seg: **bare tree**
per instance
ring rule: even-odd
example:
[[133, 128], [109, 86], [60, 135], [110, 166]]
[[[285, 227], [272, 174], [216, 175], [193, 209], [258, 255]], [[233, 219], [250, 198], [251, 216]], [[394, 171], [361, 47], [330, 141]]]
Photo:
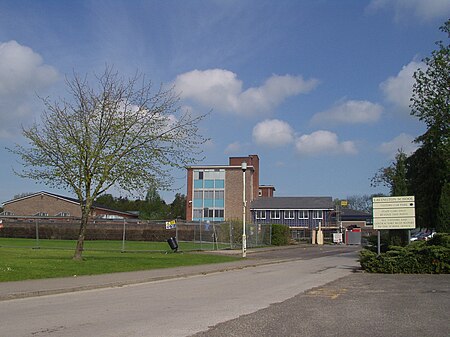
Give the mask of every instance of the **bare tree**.
[[207, 140], [199, 133], [198, 124], [206, 115], [194, 116], [188, 112], [180, 112], [179, 101], [173, 88], [166, 90], [161, 87], [153, 93], [151, 82], [147, 81], [143, 75], [138, 74], [128, 79], [123, 79], [113, 68], [107, 67], [101, 76], [94, 76], [96, 85], [92, 87], [87, 78], [74, 74], [73, 79], [65, 79], [70, 99], [60, 99], [54, 102], [47, 98], [42, 100], [45, 107], [40, 124], [36, 123], [29, 128], [23, 128], [23, 135], [29, 140], [29, 148], [17, 145], [11, 151], [20, 156], [23, 166], [22, 171], [16, 172], [19, 176], [41, 181], [52, 187], [63, 187], [75, 193], [79, 201], [82, 216], [74, 259], [81, 259], [88, 220], [94, 199], [113, 186], [131, 193], [141, 193], [153, 188], [169, 190], [172, 182], [171, 168], [182, 168], [189, 164], [198, 162], [201, 151], [200, 146]]

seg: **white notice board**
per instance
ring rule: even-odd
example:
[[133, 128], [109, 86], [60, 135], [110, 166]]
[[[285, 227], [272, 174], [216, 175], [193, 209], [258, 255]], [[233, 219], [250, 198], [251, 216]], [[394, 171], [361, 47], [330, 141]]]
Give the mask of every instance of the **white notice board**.
[[415, 203], [414, 196], [398, 196], [396, 197], [373, 197], [373, 229], [415, 229]]

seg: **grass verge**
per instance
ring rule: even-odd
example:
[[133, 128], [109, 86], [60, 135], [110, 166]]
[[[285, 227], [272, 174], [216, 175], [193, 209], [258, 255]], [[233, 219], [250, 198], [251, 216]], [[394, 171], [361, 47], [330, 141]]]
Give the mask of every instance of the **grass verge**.
[[72, 260], [75, 245], [74, 241], [55, 242], [51, 240], [40, 240], [40, 249], [32, 248], [34, 244], [27, 242], [22, 239], [15, 240], [6, 247], [5, 242], [12, 239], [2, 239], [0, 241], [0, 282], [61, 277], [68, 277], [109, 273], [187, 266], [234, 261], [239, 258], [228, 256], [188, 253], [172, 253], [167, 250], [167, 243], [150, 243], [156, 247], [164, 247], [167, 251], [155, 252], [144, 251], [122, 252], [116, 250], [122, 246], [116, 241], [102, 241], [92, 242], [91, 250], [86, 249], [83, 253], [83, 261]]

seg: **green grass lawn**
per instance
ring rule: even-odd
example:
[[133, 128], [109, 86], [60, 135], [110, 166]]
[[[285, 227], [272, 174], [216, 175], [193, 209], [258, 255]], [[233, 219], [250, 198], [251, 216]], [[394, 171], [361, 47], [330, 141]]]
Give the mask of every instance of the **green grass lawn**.
[[[0, 282], [59, 277], [70, 277], [82, 275], [87, 275], [174, 267], [234, 261], [237, 257], [190, 253], [172, 253], [167, 243], [133, 242], [126, 242], [126, 252], [121, 252], [122, 242], [118, 241], [87, 241], [83, 255], [83, 261], [76, 261], [72, 260], [75, 247], [75, 241], [63, 240], [39, 240], [39, 249], [34, 248], [36, 244], [36, 240], [0, 238]], [[144, 252], [142, 247], [150, 247]]]
[[[163, 252], [171, 250], [167, 242], [128, 241], [123, 242], [118, 240], [86, 240], [84, 246], [85, 251], [93, 250], [130, 251], [154, 251]], [[22, 247], [49, 249], [75, 249], [76, 244], [76, 240], [43, 240], [12, 238], [0, 238], [0, 247], [11, 247], [15, 248]], [[180, 251], [205, 250], [213, 250], [218, 247], [210, 242], [178, 242]], [[229, 247], [229, 245], [224, 245], [219, 243], [219, 248], [224, 249]]]

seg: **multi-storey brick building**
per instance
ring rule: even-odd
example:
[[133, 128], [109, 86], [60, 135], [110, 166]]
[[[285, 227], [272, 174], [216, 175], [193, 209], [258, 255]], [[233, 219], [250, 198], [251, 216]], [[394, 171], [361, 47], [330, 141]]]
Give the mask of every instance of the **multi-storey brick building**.
[[[251, 219], [249, 208], [250, 203], [259, 196], [259, 157], [256, 155], [250, 155], [247, 157], [229, 157], [229, 165], [217, 165], [191, 166], [187, 167], [187, 194], [186, 221], [221, 221], [235, 219], [243, 220], [243, 182], [245, 173], [245, 185], [247, 210], [246, 215], [247, 220]], [[245, 162], [247, 166], [244, 174], [242, 168], [242, 163]]]

